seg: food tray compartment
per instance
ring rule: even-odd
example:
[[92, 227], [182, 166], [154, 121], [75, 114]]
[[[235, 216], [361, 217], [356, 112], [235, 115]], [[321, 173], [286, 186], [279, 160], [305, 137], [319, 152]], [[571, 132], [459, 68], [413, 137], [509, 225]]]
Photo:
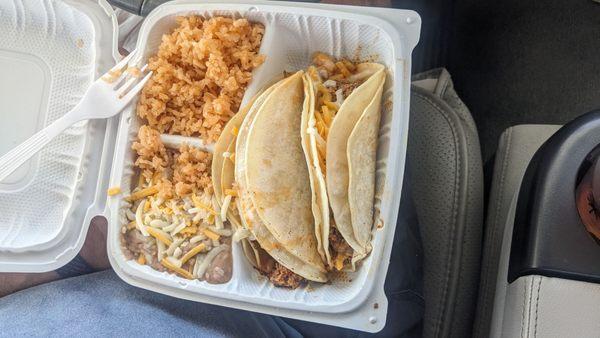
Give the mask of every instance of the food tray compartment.
[[[190, 4], [184, 2], [162, 5], [146, 19], [140, 31], [135, 58], [142, 64], [157, 51], [162, 36], [176, 27], [176, 17], [186, 15], [246, 17], [251, 21], [264, 23], [265, 30], [260, 53], [266, 55], [265, 63], [254, 70], [253, 79], [244, 96], [244, 102], [286, 71], [306, 69], [314, 52], [321, 51], [337, 57], [374, 61], [384, 64], [388, 72], [382, 105], [383, 110], [377, 157], [376, 204], [376, 224], [373, 229], [373, 250], [355, 273], [340, 273], [332, 279], [331, 284], [310, 283], [308, 287], [292, 290], [276, 287], [254, 270], [244, 255], [239, 243], [233, 243], [233, 276], [230, 282], [223, 284], [212, 284], [195, 280], [187, 280], [126, 259], [122, 249], [120, 238], [124, 205], [119, 198], [109, 198], [109, 255], [112, 265], [120, 276], [131, 284], [177, 297], [299, 318], [330, 323], [334, 325], [359, 328], [369, 321], [373, 324], [378, 320], [371, 318], [363, 318], [363, 323], [338, 322], [323, 315], [305, 317], [306, 311], [333, 314], [354, 311], [364, 303], [377, 283], [377, 294], [381, 296], [395, 229], [405, 158], [408, 121], [408, 90], [410, 74], [410, 53], [413, 47], [414, 36], [409, 39], [400, 35], [398, 30], [382, 19], [340, 11], [311, 8], [310, 13], [304, 8], [291, 3], [281, 5], [264, 4], [224, 3]], [[136, 154], [130, 149], [140, 123], [133, 108], [122, 113], [110, 185], [122, 187], [123, 195], [129, 194], [135, 174], [133, 163]], [[377, 307], [381, 319], [378, 324], [367, 330], [380, 329], [385, 321], [387, 301], [381, 298]], [[409, 11], [396, 11], [409, 19], [418, 21], [418, 15]]]

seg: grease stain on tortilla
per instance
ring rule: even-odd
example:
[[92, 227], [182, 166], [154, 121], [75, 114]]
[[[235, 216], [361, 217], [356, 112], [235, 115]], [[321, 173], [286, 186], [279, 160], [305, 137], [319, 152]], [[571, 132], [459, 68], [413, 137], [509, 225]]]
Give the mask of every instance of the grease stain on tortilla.
[[393, 102], [391, 98], [388, 98], [383, 104], [384, 111], [391, 111], [393, 107]]
[[307, 242], [308, 238], [305, 236], [296, 236], [292, 238], [291, 239], [284, 242], [281, 244], [285, 247], [289, 247], [292, 246], [301, 245], [306, 242]]
[[292, 189], [288, 187], [284, 187], [273, 191], [253, 191], [251, 192], [255, 198], [263, 200], [263, 204], [260, 210], [262, 211], [267, 208], [271, 208], [277, 206], [283, 201], [288, 199], [292, 197]]

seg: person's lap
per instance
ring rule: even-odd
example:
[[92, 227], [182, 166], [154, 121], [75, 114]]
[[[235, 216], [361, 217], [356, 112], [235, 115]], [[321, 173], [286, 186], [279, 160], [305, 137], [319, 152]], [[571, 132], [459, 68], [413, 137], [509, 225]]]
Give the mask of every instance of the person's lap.
[[[171, 335], [184, 336], [329, 336], [362, 336], [360, 332], [340, 329], [330, 326], [288, 319], [177, 299], [131, 286], [120, 280], [112, 270], [65, 279], [25, 290], [0, 299], [1, 335], [13, 336], [18, 335], [52, 336], [96, 336], [100, 335], [121, 336]], [[389, 270], [386, 280], [385, 288], [389, 303], [387, 323], [381, 334], [387, 336], [419, 336], [423, 302], [421, 295], [421, 272], [419, 232], [408, 185], [405, 185]]]

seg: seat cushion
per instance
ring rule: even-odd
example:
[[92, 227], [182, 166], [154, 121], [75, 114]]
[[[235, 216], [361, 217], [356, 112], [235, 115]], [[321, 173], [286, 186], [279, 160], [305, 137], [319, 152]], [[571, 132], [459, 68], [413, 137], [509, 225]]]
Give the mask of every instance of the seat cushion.
[[495, 336], [502, 337], [597, 337], [600, 333], [600, 313], [598, 309], [600, 302], [600, 284], [549, 277], [531, 275], [519, 278], [508, 286], [503, 319], [502, 332], [498, 332]]
[[492, 183], [488, 207], [481, 270], [481, 276], [474, 332], [475, 337], [488, 337], [493, 309], [496, 286], [499, 270], [500, 257], [505, 228], [512, 200], [519, 188], [526, 169], [534, 154], [544, 142], [561, 127], [557, 125], [519, 125], [507, 129], [501, 136], [496, 154]]
[[471, 334], [478, 285], [483, 219], [483, 181], [482, 164], [477, 130], [469, 111], [455, 93], [450, 76], [446, 70], [438, 69], [414, 76], [411, 98], [411, 112], [407, 163], [412, 174], [411, 186], [423, 244], [425, 309], [423, 331], [425, 337], [465, 337]]

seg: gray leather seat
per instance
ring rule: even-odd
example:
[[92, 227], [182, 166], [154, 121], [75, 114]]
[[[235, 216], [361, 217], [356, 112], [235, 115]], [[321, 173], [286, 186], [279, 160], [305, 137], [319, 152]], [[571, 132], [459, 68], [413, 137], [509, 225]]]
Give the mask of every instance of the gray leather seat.
[[475, 332], [475, 336], [508, 337], [598, 337], [600, 333], [600, 284], [534, 275], [521, 277], [509, 284], [507, 283], [508, 265], [517, 196], [527, 165], [539, 147], [558, 130], [559, 126], [524, 125], [510, 128], [503, 134], [497, 154], [490, 200], [490, 204], [495, 210], [489, 209], [482, 267], [482, 276]]
[[[552, 287], [544, 291], [549, 298], [544, 297], [540, 300], [539, 286], [546, 277], [530, 276], [519, 279], [508, 286], [507, 281], [508, 263], [517, 195], [526, 169], [531, 159], [540, 146], [561, 127], [556, 125], [519, 125], [506, 130], [501, 137], [496, 156], [487, 217], [478, 305], [474, 331], [474, 337], [499, 336], [535, 336], [543, 332], [540, 324], [536, 330], [536, 324], [545, 313], [541, 313], [539, 304], [553, 303], [551, 294], [556, 291], [557, 283], [545, 283]], [[573, 324], [564, 325], [566, 330], [573, 330]], [[561, 316], [561, 311], [554, 311], [556, 316]], [[550, 331], [544, 331], [548, 334], [555, 335]]]
[[[475, 337], [484, 337], [489, 335], [495, 294], [496, 283], [499, 273], [499, 265], [506, 223], [513, 220], [509, 216], [511, 204], [519, 188], [526, 169], [533, 155], [546, 140], [560, 128], [556, 125], [519, 125], [507, 129], [501, 136], [495, 159], [492, 184], [490, 194], [487, 213], [486, 228], [483, 247], [483, 252], [476, 319], [473, 333]], [[510, 227], [508, 242], [512, 233], [512, 223]]]
[[471, 334], [476, 301], [481, 249], [483, 217], [483, 180], [482, 163], [477, 129], [469, 111], [456, 94], [449, 73], [444, 69], [436, 69], [413, 77], [408, 155], [408, 168], [412, 175], [411, 185], [423, 246], [423, 256], [425, 309], [423, 328], [423, 337], [466, 337]]

